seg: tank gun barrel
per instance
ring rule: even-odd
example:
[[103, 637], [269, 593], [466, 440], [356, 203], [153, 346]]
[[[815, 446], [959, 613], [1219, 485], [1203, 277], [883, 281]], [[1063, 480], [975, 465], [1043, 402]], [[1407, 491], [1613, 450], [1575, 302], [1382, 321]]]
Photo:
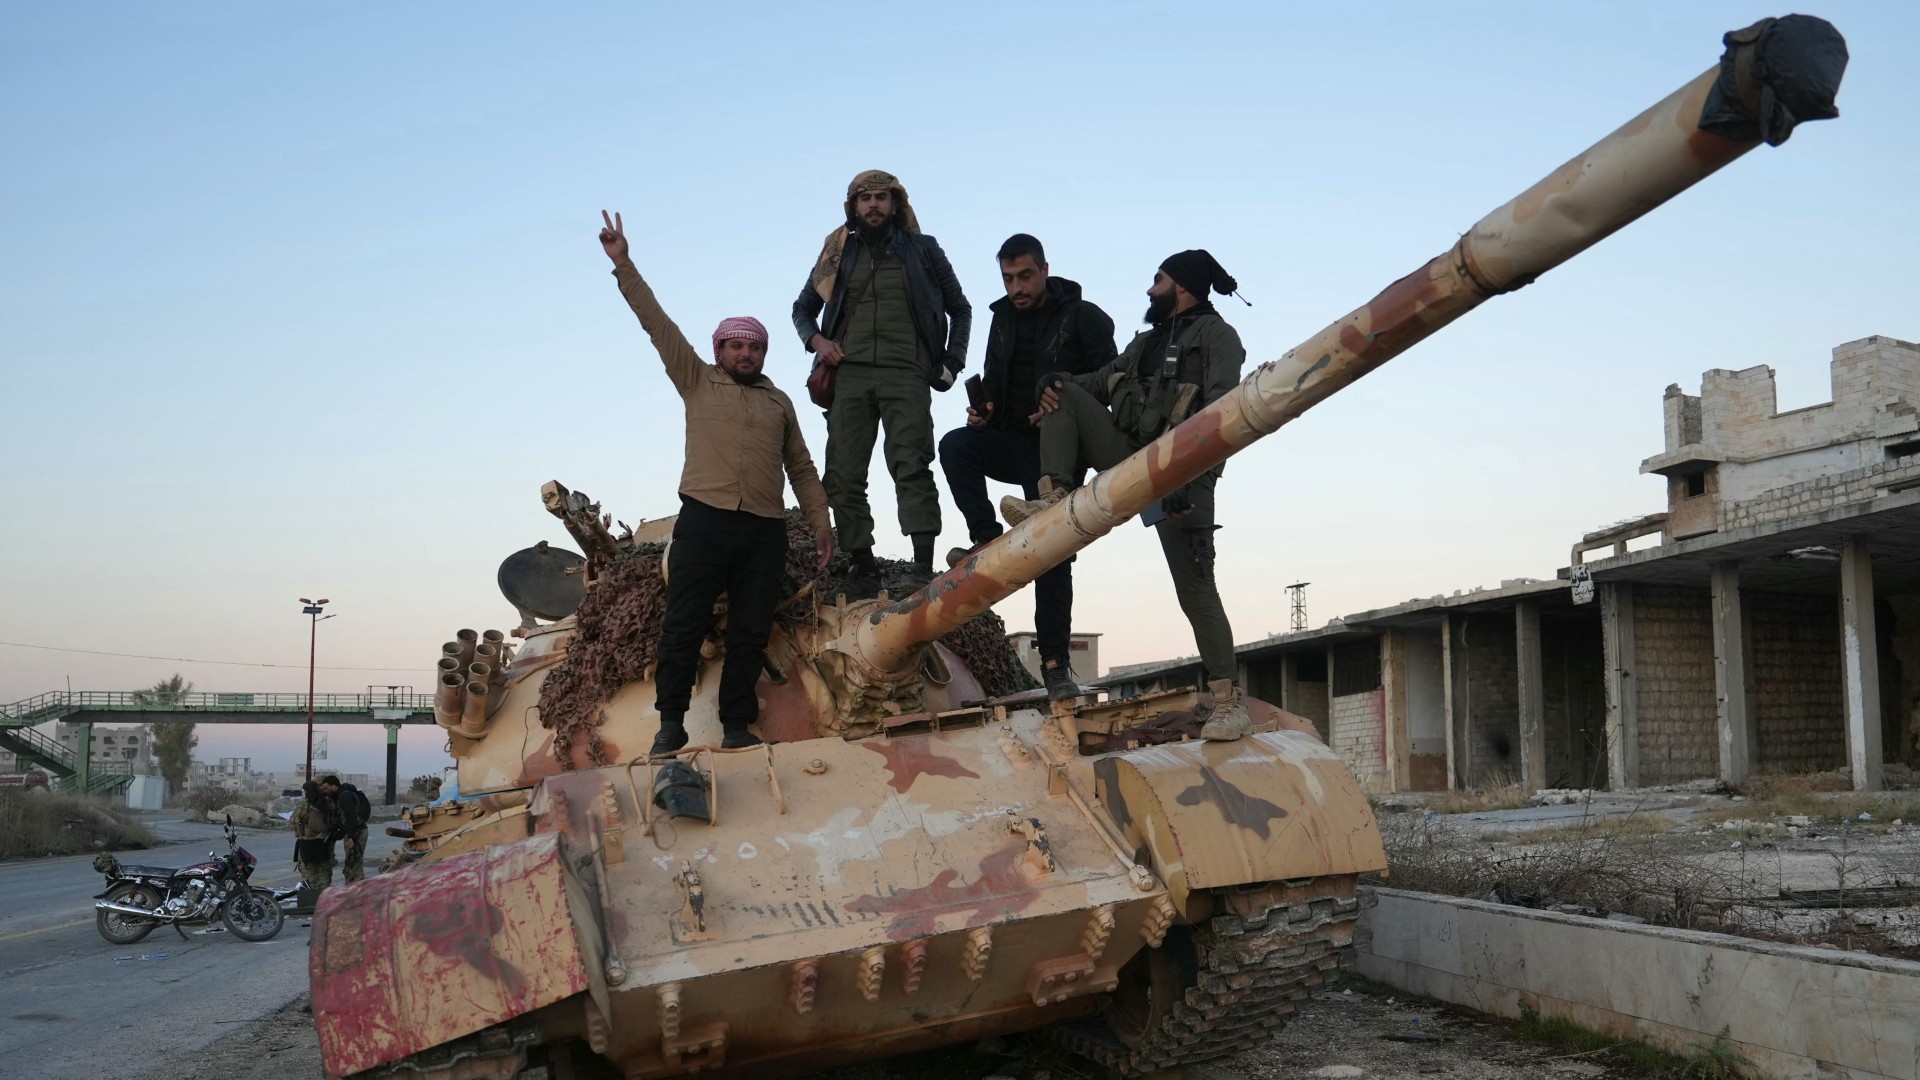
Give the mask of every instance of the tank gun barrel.
[[[1476, 223], [1454, 246], [1245, 379], [1238, 387], [1050, 508], [1022, 523], [918, 592], [860, 621], [830, 646], [875, 672], [898, 672], [912, 663], [920, 648], [979, 614], [1176, 490], [1491, 298], [1521, 288], [1761, 144], [1783, 142], [1794, 119], [1829, 118], [1847, 54], [1837, 31], [1821, 20], [1797, 15], [1795, 29], [1807, 35], [1790, 59], [1771, 63], [1765, 32], [1773, 19], [1727, 35], [1724, 59]], [[1781, 127], [1785, 101], [1795, 105]]]

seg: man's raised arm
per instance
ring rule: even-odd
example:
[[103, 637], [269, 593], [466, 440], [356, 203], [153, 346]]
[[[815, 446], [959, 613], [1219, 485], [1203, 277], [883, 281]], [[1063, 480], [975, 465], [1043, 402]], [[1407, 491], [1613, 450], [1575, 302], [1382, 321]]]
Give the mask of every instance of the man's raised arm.
[[632, 263], [620, 216], [617, 212], [610, 219], [603, 209], [604, 226], [598, 235], [603, 249], [614, 265], [614, 273], [619, 289], [651, 339], [671, 381], [683, 396], [700, 381], [705, 363], [658, 303], [652, 291]]

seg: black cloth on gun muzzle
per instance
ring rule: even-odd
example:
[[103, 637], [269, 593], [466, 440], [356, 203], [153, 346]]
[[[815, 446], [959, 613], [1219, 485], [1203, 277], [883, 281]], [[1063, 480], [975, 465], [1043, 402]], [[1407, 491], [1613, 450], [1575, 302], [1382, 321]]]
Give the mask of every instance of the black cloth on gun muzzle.
[[1746, 28], [1725, 33], [1719, 76], [1708, 95], [1698, 127], [1732, 139], [1765, 141], [1770, 147], [1785, 143], [1799, 122], [1834, 118], [1839, 115], [1835, 100], [1849, 57], [1844, 38], [1832, 24], [1815, 16], [1796, 14], [1764, 19]]
[[689, 817], [704, 821], [711, 821], [705, 776], [683, 761], [675, 760], [660, 768], [655, 775], [652, 794], [654, 804], [664, 809], [670, 818]]

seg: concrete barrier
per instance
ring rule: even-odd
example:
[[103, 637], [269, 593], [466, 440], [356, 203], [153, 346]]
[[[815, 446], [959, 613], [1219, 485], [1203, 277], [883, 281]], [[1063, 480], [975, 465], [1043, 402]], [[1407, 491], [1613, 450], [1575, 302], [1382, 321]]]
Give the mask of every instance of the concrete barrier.
[[1675, 1051], [1692, 1049], [1724, 1033], [1730, 1046], [1750, 1064], [1749, 1073], [1765, 1080], [1920, 1080], [1920, 963], [1832, 950], [1779, 945], [1719, 934], [1626, 924], [1385, 888], [1368, 916], [1372, 941], [1358, 956], [1359, 973], [1397, 988], [1493, 1014], [1518, 1017], [1523, 1006], [1620, 1037], [1638, 1038]]

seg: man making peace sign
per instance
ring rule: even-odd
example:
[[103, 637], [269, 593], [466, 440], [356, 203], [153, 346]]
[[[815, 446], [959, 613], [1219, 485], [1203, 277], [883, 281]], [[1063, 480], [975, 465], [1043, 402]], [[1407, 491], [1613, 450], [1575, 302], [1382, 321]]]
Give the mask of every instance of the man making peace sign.
[[826, 498], [789, 398], [762, 374], [769, 338], [764, 326], [751, 316], [723, 319], [712, 335], [714, 363], [706, 363], [667, 316], [631, 261], [621, 219], [604, 213], [599, 239], [612, 263], [618, 287], [650, 337], [685, 408], [685, 458], [679, 487], [682, 503], [669, 553], [667, 605], [657, 656], [655, 705], [661, 725], [651, 752], [670, 753], [686, 745], [685, 716], [698, 667], [700, 643], [712, 625], [714, 602], [723, 591], [729, 598], [724, 660], [719, 689], [719, 712], [727, 748], [754, 746], [761, 741], [748, 730], [759, 712], [756, 691], [775, 608], [780, 600], [788, 546], [783, 501], [788, 480], [816, 537], [819, 567], [823, 572], [834, 549]]

